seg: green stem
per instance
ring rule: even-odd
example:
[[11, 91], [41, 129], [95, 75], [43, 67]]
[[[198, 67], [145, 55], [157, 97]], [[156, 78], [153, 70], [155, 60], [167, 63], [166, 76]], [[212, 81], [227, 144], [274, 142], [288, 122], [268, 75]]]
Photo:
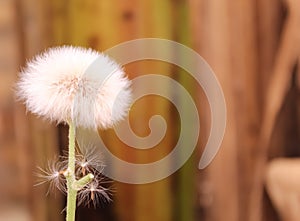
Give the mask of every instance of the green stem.
[[94, 175], [90, 173], [80, 179], [75, 181], [74, 180], [73, 186], [72, 184], [73, 189], [79, 190], [81, 189], [93, 180], [94, 176]]
[[76, 202], [77, 194], [77, 190], [73, 188], [73, 183], [76, 181], [75, 176], [75, 129], [76, 129], [74, 124], [72, 123], [74, 122], [70, 122], [69, 125], [69, 137], [68, 158], [68, 167], [67, 171], [65, 175], [67, 182], [67, 202], [66, 217], [66, 221], [75, 221]]

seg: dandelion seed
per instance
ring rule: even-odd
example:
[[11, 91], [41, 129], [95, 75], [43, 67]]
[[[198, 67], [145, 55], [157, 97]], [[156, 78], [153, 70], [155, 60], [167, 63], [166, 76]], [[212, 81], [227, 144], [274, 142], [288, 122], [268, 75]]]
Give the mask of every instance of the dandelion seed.
[[81, 151], [81, 153], [78, 153], [76, 157], [76, 175], [79, 176], [83, 176], [87, 174], [87, 173], [91, 173], [95, 175], [100, 174], [101, 174], [105, 166], [102, 159], [101, 160], [101, 155], [99, 150], [95, 147], [90, 146], [83, 148]]
[[66, 192], [65, 179], [64, 175], [63, 174], [67, 167], [67, 165], [65, 161], [49, 161], [46, 168], [44, 169], [40, 167], [38, 167], [39, 172], [36, 174], [40, 181], [36, 184], [34, 185], [36, 186], [41, 185], [48, 182], [49, 183], [49, 187], [47, 193], [48, 195], [50, 191], [51, 191], [56, 188], [60, 191], [64, 193]]
[[90, 128], [94, 129], [99, 128], [107, 128], [112, 126], [126, 115], [131, 99], [130, 83], [121, 67], [107, 56], [92, 50], [78, 47], [65, 46], [63, 47], [52, 48], [34, 58], [21, 73], [19, 82], [17, 85], [17, 95], [20, 100], [23, 100], [28, 110], [42, 117], [58, 123], [72, 121], [77, 127]]
[[108, 183], [110, 183], [110, 181], [106, 181], [105, 179], [98, 176], [92, 182], [88, 184], [78, 192], [78, 205], [82, 205], [87, 206], [93, 205], [95, 208], [102, 202], [109, 202], [112, 200], [111, 197], [111, 189], [108, 188], [103, 186], [104, 185]]

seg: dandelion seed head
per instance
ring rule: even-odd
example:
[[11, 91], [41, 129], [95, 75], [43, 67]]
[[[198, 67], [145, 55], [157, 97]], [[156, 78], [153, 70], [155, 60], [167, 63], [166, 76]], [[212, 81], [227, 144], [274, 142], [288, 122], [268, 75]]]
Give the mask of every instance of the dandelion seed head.
[[58, 123], [73, 121], [76, 126], [80, 126], [84, 128], [106, 128], [110, 127], [123, 118], [126, 114], [130, 105], [131, 97], [130, 83], [121, 67], [109, 57], [103, 54], [90, 49], [86, 49], [79, 47], [66, 46], [60, 47], [52, 48], [37, 56], [27, 63], [27, 66], [20, 72], [20, 79], [17, 85], [17, 97], [24, 102], [28, 110], [42, 117]]

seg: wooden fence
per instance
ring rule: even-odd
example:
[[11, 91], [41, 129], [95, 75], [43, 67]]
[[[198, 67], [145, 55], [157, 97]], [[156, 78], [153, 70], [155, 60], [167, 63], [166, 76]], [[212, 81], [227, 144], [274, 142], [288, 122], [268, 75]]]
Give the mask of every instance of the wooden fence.
[[[125, 66], [128, 76], [133, 79], [141, 74], [160, 73], [173, 78], [186, 87], [197, 102], [201, 124], [201, 131], [197, 149], [188, 162], [172, 176], [154, 183], [142, 185], [134, 185], [115, 182], [114, 202], [96, 209], [78, 208], [78, 220], [167, 221], [176, 220], [239, 221], [279, 220], [264, 190], [263, 181], [265, 164], [269, 158], [288, 155], [297, 156], [298, 135], [296, 130], [298, 122], [293, 121], [298, 115], [293, 99], [297, 100], [296, 78], [286, 78], [287, 87], [281, 91], [277, 86], [272, 92], [272, 79], [282, 59], [289, 58], [286, 54], [280, 55], [284, 44], [286, 24], [292, 9], [278, 0], [244, 0], [240, 1], [200, 0], [66, 0], [0, 0], [0, 202], [9, 203], [15, 206], [17, 201], [23, 203], [29, 211], [28, 220], [63, 220], [62, 210], [64, 205], [64, 198], [61, 194], [46, 196], [47, 186], [33, 187], [35, 180], [33, 174], [37, 165], [44, 165], [49, 158], [60, 153], [65, 147], [65, 128], [61, 126], [57, 127], [26, 113], [24, 106], [14, 101], [13, 88], [18, 72], [25, 61], [48, 47], [67, 44], [88, 47], [103, 51], [122, 42], [139, 38], [161, 38], [173, 40], [188, 46], [198, 52], [212, 67], [223, 89], [227, 106], [227, 128], [221, 148], [213, 162], [204, 170], [198, 170], [197, 165], [209, 134], [211, 120], [207, 100], [201, 88], [179, 68], [162, 62], [144, 61]], [[165, 156], [174, 146], [179, 132], [178, 115], [170, 103], [163, 99], [153, 96], [141, 100], [132, 108], [131, 117], [132, 128], [138, 135], [145, 136], [149, 133], [148, 122], [151, 116], [158, 113], [163, 116], [169, 127], [163, 142], [152, 150], [146, 151], [134, 150], [119, 142], [112, 131], [102, 132], [107, 143], [116, 154], [129, 161], [143, 163]], [[282, 97], [277, 109], [272, 107], [272, 93]], [[292, 76], [293, 70], [290, 63], [284, 74]]]

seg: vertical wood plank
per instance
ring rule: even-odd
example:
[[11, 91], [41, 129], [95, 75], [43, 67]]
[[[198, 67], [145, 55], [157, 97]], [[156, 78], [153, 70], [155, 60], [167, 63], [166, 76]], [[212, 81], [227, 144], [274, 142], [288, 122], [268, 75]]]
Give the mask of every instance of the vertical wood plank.
[[28, 171], [28, 162], [26, 157], [21, 154], [24, 146], [21, 146], [19, 142], [16, 139], [16, 128], [15, 121], [17, 120], [14, 114], [14, 100], [13, 87], [18, 69], [22, 59], [21, 56], [21, 46], [18, 25], [18, 13], [15, 1], [1, 1], [0, 4], [0, 67], [0, 165], [0, 174], [1, 178], [0, 185], [0, 207], [15, 203], [14, 201], [19, 200], [21, 204], [26, 203], [26, 197], [28, 197], [28, 180], [25, 173]]
[[299, 1], [285, 1], [287, 11], [287, 15], [282, 32], [280, 41], [277, 52], [276, 51], [275, 63], [272, 70], [272, 77], [269, 82], [268, 89], [266, 92], [266, 97], [264, 105], [263, 116], [259, 142], [259, 147], [261, 152], [256, 162], [255, 167], [256, 165], [255, 172], [256, 172], [254, 186], [255, 184], [255, 192], [252, 198], [252, 204], [254, 211], [252, 212], [253, 216], [252, 221], [262, 217], [262, 212], [261, 197], [263, 190], [263, 183], [264, 169], [265, 169], [270, 142], [279, 113], [282, 108], [288, 91], [290, 90], [291, 86], [293, 70], [296, 65], [299, 54], [299, 34], [298, 27], [300, 19], [299, 12], [294, 9], [299, 7]]
[[[183, 167], [178, 171], [177, 175], [178, 182], [176, 179], [176, 203], [173, 210], [174, 215], [176, 220], [180, 221], [189, 220], [196, 220], [195, 206], [196, 196], [196, 184], [195, 186], [197, 165], [195, 158], [195, 154], [193, 154]], [[190, 20], [191, 22], [190, 11], [191, 9], [189, 3], [185, 1], [177, 1], [173, 3], [173, 20], [175, 25], [176, 23], [176, 28], [174, 28], [174, 40], [189, 47], [192, 47], [191, 41], [192, 37]], [[176, 77], [180, 84], [185, 87], [193, 98], [197, 106], [198, 111], [202, 108], [197, 101], [200, 97], [197, 93], [197, 89], [195, 81], [190, 75], [190, 74], [181, 69], [176, 71]], [[190, 110], [186, 107], [181, 114], [180, 118], [189, 119], [191, 109]], [[190, 122], [183, 122], [187, 125], [191, 125], [190, 131], [185, 131], [185, 133], [192, 134], [194, 131], [192, 125], [194, 124], [193, 119], [190, 119]], [[186, 147], [193, 145], [191, 140], [183, 143], [180, 150], [184, 152]], [[181, 93], [178, 98], [174, 99], [179, 99], [180, 105], [185, 106], [185, 98]], [[180, 60], [184, 62], [188, 62], [185, 57], [179, 54], [174, 55], [178, 56]], [[201, 134], [203, 131], [203, 123], [200, 115], [201, 127]], [[181, 126], [180, 125], [178, 120], [177, 127]], [[180, 133], [184, 132], [180, 130]], [[175, 130], [173, 133], [175, 134]]]
[[[60, 194], [57, 194], [55, 199], [54, 194], [46, 197], [47, 187], [48, 186], [32, 187], [37, 182], [34, 176], [34, 171], [37, 171], [37, 166], [42, 166], [47, 165], [48, 161], [52, 159], [59, 154], [59, 150], [57, 135], [57, 130], [54, 125], [50, 125], [49, 123], [35, 117], [29, 114], [27, 115], [28, 121], [28, 128], [29, 126], [28, 134], [30, 142], [30, 149], [28, 149], [26, 155], [31, 163], [30, 182], [33, 219], [41, 221], [50, 219], [53, 220], [62, 220], [63, 216], [61, 212], [63, 208]], [[20, 0], [20, 9], [21, 22], [23, 33], [24, 57], [26, 60], [31, 58], [36, 54], [44, 50], [51, 45], [52, 35], [52, 29], [50, 13], [52, 9], [48, 1], [24, 0]]]
[[261, 118], [259, 94], [259, 90], [260, 74], [258, 70], [258, 54], [257, 31], [257, 26], [255, 2], [251, 1], [241, 1], [235, 4], [231, 4], [230, 13], [232, 15], [230, 32], [231, 32], [232, 45], [231, 50], [232, 59], [231, 63], [233, 72], [232, 79], [234, 82], [234, 88], [236, 104], [235, 109], [235, 119], [238, 130], [237, 143], [238, 159], [238, 182], [240, 220], [248, 220], [251, 215], [250, 204], [249, 202], [254, 190], [252, 185], [254, 177], [253, 167], [255, 163], [256, 156], [260, 153], [257, 143], [260, 127]]
[[[260, 81], [258, 82], [259, 88], [259, 94], [266, 94], [266, 90], [269, 84], [271, 77], [272, 70], [274, 65], [274, 60], [279, 41], [281, 29], [282, 29], [282, 22], [284, 15], [282, 8], [282, 2], [279, 0], [274, 1], [270, 0], [266, 0], [260, 1], [256, 1], [257, 7], [256, 6], [258, 19], [257, 25], [258, 39], [258, 56], [260, 77]], [[268, 221], [271, 220], [278, 220], [275, 213], [273, 208], [271, 207], [269, 199], [264, 195], [263, 215], [262, 220]], [[284, 137], [283, 133], [286, 123], [282, 123], [282, 124], [277, 130], [278, 133], [277, 138], [276, 145], [271, 144], [269, 153], [272, 158], [276, 150], [283, 151], [282, 146], [279, 150], [278, 144], [283, 142]], [[259, 96], [258, 98], [260, 102], [261, 113], [263, 110], [263, 106], [266, 102], [266, 96]], [[249, 212], [252, 213], [252, 212], [257, 214], [257, 203], [253, 202], [255, 208], [250, 204]], [[257, 219], [256, 215], [253, 219]], [[287, 118], [288, 116], [283, 117]]]
[[210, 65], [216, 74], [223, 89], [227, 105], [227, 126], [222, 145], [217, 155], [211, 165], [202, 172], [204, 180], [200, 181], [203, 185], [201, 187], [206, 189], [205, 194], [207, 199], [204, 205], [203, 220], [239, 220], [238, 195], [237, 188], [238, 190], [237, 157], [237, 147], [236, 138], [237, 134], [235, 122], [235, 100], [233, 88], [234, 84], [231, 62], [231, 47], [230, 16], [229, 8], [231, 4], [227, 1], [205, 1], [197, 2], [191, 1], [191, 8], [193, 29], [194, 35], [193, 41], [196, 46], [197, 50], [206, 60]]
[[[170, 186], [171, 188], [171, 178], [169, 178], [145, 185], [137, 185], [134, 187], [135, 193], [135, 202], [136, 208], [134, 216], [134, 220], [172, 220], [172, 200]], [[171, 1], [148, 1], [140, 1], [140, 18], [137, 29], [138, 30], [137, 37], [148, 37], [165, 38], [170, 39], [172, 34], [171, 7]], [[144, 103], [143, 108], [138, 108], [134, 114], [137, 116], [136, 121], [132, 123], [139, 132], [145, 135], [147, 134], [147, 123], [153, 114], [160, 114], [168, 123], [168, 130], [163, 143], [159, 144], [156, 148], [159, 150], [155, 153], [136, 153], [137, 159], [144, 161], [146, 160], [151, 162], [151, 158], [155, 158], [166, 155], [171, 148], [172, 135], [172, 128], [170, 122], [171, 121], [169, 113], [170, 104], [169, 103], [154, 97], [144, 98]], [[138, 67], [138, 74], [143, 73], [149, 74], [154, 73], [161, 74], [165, 76], [170, 76], [170, 67], [158, 62], [142, 62]], [[156, 81], [148, 83], [160, 87], [165, 87], [168, 93], [168, 85], [163, 85]], [[140, 87], [147, 87], [147, 85], [140, 85]], [[141, 124], [139, 123], [139, 119], [143, 119]], [[153, 173], [159, 173], [159, 171], [153, 171]], [[138, 177], [143, 174], [137, 174]], [[148, 216], [144, 214], [152, 214]]]

